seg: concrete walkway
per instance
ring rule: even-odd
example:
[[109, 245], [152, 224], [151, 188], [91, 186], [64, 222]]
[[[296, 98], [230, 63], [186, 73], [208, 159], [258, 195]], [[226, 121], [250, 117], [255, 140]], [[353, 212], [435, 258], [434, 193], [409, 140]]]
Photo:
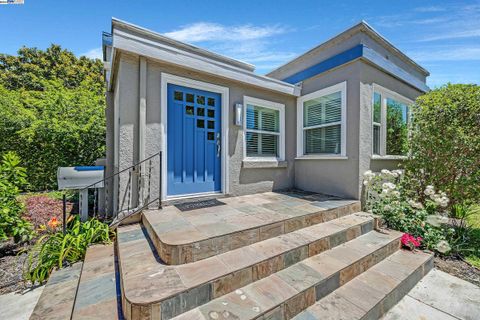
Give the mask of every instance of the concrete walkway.
[[2, 319], [17, 320], [28, 320], [45, 286], [41, 286], [34, 289], [26, 291], [20, 294], [16, 293], [11, 293], [0, 296], [0, 314]]
[[425, 320], [469, 320], [480, 319], [480, 287], [438, 270], [434, 269], [426, 276], [394, 307], [381, 319], [384, 320], [414, 320], [418, 319]]

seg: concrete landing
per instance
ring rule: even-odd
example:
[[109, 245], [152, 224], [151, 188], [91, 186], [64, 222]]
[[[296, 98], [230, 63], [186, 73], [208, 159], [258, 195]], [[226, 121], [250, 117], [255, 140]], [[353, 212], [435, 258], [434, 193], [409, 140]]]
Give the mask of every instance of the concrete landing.
[[414, 320], [418, 319], [427, 320], [455, 320], [453, 319], [469, 320], [480, 319], [480, 287], [441, 271], [435, 269], [426, 276], [394, 307], [381, 319], [384, 320]]

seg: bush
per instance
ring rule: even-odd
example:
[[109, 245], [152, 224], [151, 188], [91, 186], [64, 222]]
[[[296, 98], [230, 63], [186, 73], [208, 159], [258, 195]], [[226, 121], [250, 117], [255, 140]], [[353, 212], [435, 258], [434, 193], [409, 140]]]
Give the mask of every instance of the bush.
[[[406, 233], [402, 239], [403, 244], [411, 248], [418, 247], [431, 250], [443, 255], [455, 255], [463, 257], [476, 257], [480, 254], [478, 230], [473, 228], [469, 221], [472, 216], [480, 214], [480, 207], [475, 205], [457, 205], [449, 206], [449, 199], [444, 192], [436, 191], [433, 185], [428, 185], [419, 193], [416, 188], [420, 183], [412, 179], [410, 175], [401, 170], [382, 170], [381, 173], [364, 172], [364, 182], [366, 193], [365, 210], [382, 217], [388, 227]], [[417, 239], [420, 244], [414, 243]], [[403, 241], [409, 239], [414, 241]]]
[[0, 154], [9, 151], [15, 151], [22, 159], [22, 163], [27, 169], [30, 190], [56, 189], [56, 171], [58, 166], [91, 165], [97, 158], [105, 156], [105, 121], [104, 110], [105, 102], [102, 64], [100, 60], [94, 60], [83, 57], [78, 58], [72, 53], [57, 46], [53, 45], [44, 51], [33, 48], [23, 48], [19, 50], [18, 56], [0, 55], [0, 138]]
[[417, 191], [421, 191], [428, 185], [434, 185], [448, 193], [451, 200], [451, 204], [480, 203], [480, 86], [475, 85], [449, 84], [438, 89], [431, 91], [417, 99], [413, 109], [413, 122], [411, 138], [409, 144], [411, 154], [406, 164], [407, 173], [417, 182]]
[[15, 154], [10, 152], [3, 155], [0, 165], [0, 240], [6, 240], [11, 237], [13, 237], [15, 242], [25, 241], [30, 240], [33, 234], [31, 224], [22, 218], [23, 206], [17, 199], [21, 188], [26, 185], [26, 173], [25, 169], [19, 166], [20, 162], [20, 158]]
[[34, 283], [41, 283], [47, 280], [54, 268], [61, 268], [72, 264], [83, 259], [89, 245], [96, 243], [110, 243], [111, 232], [108, 225], [95, 219], [82, 223], [78, 217], [69, 222], [65, 236], [62, 231], [57, 231], [59, 224], [56, 218], [52, 218], [48, 224], [52, 232], [39, 238], [35, 245], [31, 250], [25, 262], [24, 274], [24, 278]]
[[[62, 220], [63, 210], [63, 202], [61, 197], [56, 197], [56, 193], [42, 193], [40, 194], [28, 194], [21, 196], [21, 200], [25, 207], [23, 217], [27, 220], [32, 223], [35, 229], [41, 228], [46, 225], [49, 220], [55, 216], [58, 220]], [[73, 207], [73, 203], [67, 200], [67, 216], [71, 213]]]

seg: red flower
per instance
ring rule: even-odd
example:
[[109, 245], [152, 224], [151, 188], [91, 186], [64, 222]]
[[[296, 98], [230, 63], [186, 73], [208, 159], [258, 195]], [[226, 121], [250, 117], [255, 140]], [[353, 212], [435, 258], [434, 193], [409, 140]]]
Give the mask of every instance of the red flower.
[[408, 248], [411, 250], [413, 250], [421, 245], [421, 241], [424, 240], [420, 237], [415, 237], [407, 233], [404, 233], [401, 238], [401, 242], [403, 246]]

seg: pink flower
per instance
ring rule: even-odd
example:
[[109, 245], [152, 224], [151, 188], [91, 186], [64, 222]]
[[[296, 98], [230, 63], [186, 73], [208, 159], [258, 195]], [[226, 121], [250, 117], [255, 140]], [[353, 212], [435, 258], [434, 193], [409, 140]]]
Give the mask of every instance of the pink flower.
[[411, 250], [416, 250], [414, 249], [420, 246], [423, 239], [420, 237], [415, 237], [407, 233], [404, 233], [401, 238], [401, 242], [404, 247], [406, 247]]

